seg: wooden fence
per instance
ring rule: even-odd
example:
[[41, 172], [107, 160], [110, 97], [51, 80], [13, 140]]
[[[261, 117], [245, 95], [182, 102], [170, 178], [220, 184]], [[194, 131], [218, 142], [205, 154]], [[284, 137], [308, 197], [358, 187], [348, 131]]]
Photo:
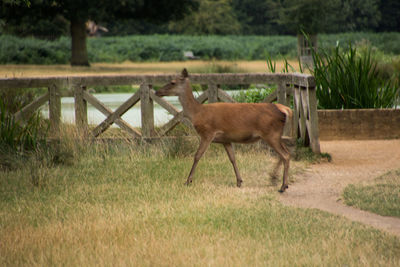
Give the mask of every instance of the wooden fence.
[[[98, 137], [114, 123], [127, 132], [134, 138], [146, 138], [161, 137], [180, 123], [191, 124], [183, 116], [182, 111], [177, 110], [174, 106], [163, 99], [156, 96], [152, 85], [163, 85], [177, 76], [173, 75], [107, 75], [101, 76], [94, 75], [90, 76], [72, 76], [37, 78], [0, 78], [0, 90], [9, 90], [21, 88], [48, 88], [47, 93], [39, 97], [13, 115], [17, 121], [23, 121], [33, 112], [47, 102], [49, 103], [49, 112], [50, 128], [53, 134], [57, 135], [61, 121], [61, 90], [68, 89], [73, 90], [75, 106], [75, 122], [78, 129], [84, 132], [89, 133], [94, 137]], [[210, 103], [219, 101], [230, 102], [235, 102], [226, 92], [221, 89], [221, 85], [238, 84], [276, 84], [278, 88], [263, 101], [265, 102], [277, 102], [288, 105], [293, 105], [294, 117], [291, 130], [285, 129], [285, 134], [294, 137], [299, 137], [316, 152], [320, 153], [317, 110], [314, 78], [310, 75], [296, 74], [192, 74], [190, 77], [192, 84], [207, 85], [207, 89], [197, 99], [201, 104], [206, 101]], [[131, 85], [140, 83], [140, 89], [114, 111], [110, 109], [92, 95], [88, 89], [93, 86]], [[141, 130], [133, 127], [122, 119], [122, 115], [140, 101], [141, 111]], [[154, 101], [174, 116], [171, 120], [156, 131], [154, 125]], [[106, 116], [105, 120], [89, 131], [87, 115], [87, 102], [92, 105]]]

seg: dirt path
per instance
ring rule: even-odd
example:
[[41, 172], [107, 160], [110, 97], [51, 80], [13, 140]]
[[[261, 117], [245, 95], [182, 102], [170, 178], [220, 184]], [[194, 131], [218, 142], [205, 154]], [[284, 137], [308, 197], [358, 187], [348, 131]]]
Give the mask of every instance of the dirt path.
[[321, 151], [329, 153], [332, 157], [332, 162], [312, 165], [305, 175], [297, 177], [297, 181], [289, 187], [288, 191], [281, 195], [281, 200], [284, 204], [299, 207], [320, 209], [335, 214], [344, 216], [351, 220], [355, 221], [381, 229], [400, 237], [400, 218], [386, 217], [363, 211], [344, 205], [341, 199], [341, 193], [346, 186], [351, 183], [355, 184], [374, 179], [392, 169], [396, 169], [400, 168], [400, 140], [383, 140], [381, 141], [329, 141], [321, 142]]

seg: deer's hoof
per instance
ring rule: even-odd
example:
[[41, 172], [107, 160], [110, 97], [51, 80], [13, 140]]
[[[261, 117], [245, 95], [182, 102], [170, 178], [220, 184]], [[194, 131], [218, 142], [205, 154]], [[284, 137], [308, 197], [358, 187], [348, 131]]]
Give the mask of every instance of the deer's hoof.
[[285, 191], [288, 187], [288, 185], [285, 185], [284, 187], [283, 185], [279, 191], [281, 193], [285, 192]]
[[242, 184], [242, 181], [237, 181], [237, 187], [240, 188]]
[[190, 180], [187, 181], [183, 184], [187, 186], [191, 185], [192, 181], [193, 180], [188, 181]]

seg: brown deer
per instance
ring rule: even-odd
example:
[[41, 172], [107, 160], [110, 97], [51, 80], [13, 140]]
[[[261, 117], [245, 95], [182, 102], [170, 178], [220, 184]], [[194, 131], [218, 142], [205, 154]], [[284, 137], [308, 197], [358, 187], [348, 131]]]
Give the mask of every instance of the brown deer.
[[237, 167], [232, 143], [251, 143], [261, 139], [274, 149], [280, 158], [276, 166], [271, 174], [271, 178], [276, 178], [276, 174], [282, 162], [284, 166], [283, 177], [283, 182], [279, 191], [283, 193], [288, 186], [288, 174], [290, 158], [290, 154], [281, 140], [285, 123], [287, 119], [291, 119], [292, 115], [292, 110], [284, 105], [268, 103], [223, 103], [201, 104], [194, 98], [191, 87], [187, 70], [183, 69], [182, 74], [155, 92], [157, 96], [178, 96], [180, 102], [183, 108], [184, 115], [189, 118], [201, 139], [199, 147], [195, 155], [193, 164], [187, 180], [185, 184], [189, 185], [192, 181], [196, 166], [211, 142], [224, 144], [223, 145], [233, 166], [237, 181], [237, 187], [241, 186], [242, 180]]

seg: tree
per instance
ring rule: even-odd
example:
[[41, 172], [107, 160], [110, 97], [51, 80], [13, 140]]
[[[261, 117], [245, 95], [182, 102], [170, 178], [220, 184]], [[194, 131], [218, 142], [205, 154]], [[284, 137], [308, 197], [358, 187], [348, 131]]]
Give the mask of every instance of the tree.
[[303, 31], [309, 34], [316, 34], [324, 31], [324, 29], [328, 27], [330, 23], [335, 20], [334, 17], [339, 13], [339, 9], [341, 6], [341, 0], [327, 0], [323, 1], [317, 0], [284, 0], [280, 11], [278, 23], [284, 25], [293, 34], [299, 34]]
[[373, 30], [378, 26], [381, 16], [379, 9], [379, 0], [326, 0], [322, 1], [318, 0], [283, 0], [282, 8], [280, 9], [280, 13], [278, 23], [288, 28], [289, 32], [293, 34], [303, 31], [309, 34], [356, 31], [369, 31]]
[[231, 34], [241, 34], [241, 27], [230, 4], [231, 0], [201, 0], [198, 11], [188, 15], [182, 20], [170, 23], [169, 28], [172, 31], [178, 33], [199, 35], [202, 34], [218, 34], [222, 35]]
[[283, 25], [278, 24], [279, 12], [282, 6], [280, 0], [266, 0], [262, 1], [258, 0], [232, 0], [232, 6], [241, 25], [243, 33], [247, 35], [258, 35], [281, 34], [285, 34], [286, 29]]
[[379, 2], [384, 2], [387, 0], [342, 0], [348, 7], [349, 13], [344, 24], [346, 28], [342, 28], [341, 31], [370, 31], [375, 29], [379, 24], [381, 18], [381, 14], [379, 10]]
[[20, 18], [32, 18], [33, 23], [37, 17], [38, 18], [51, 21], [57, 17], [61, 16], [67, 20], [70, 24], [71, 46], [71, 65], [84, 65], [89, 66], [88, 56], [86, 46], [86, 29], [85, 25], [86, 21], [91, 20], [98, 22], [104, 22], [122, 19], [133, 18], [145, 20], [159, 23], [181, 18], [186, 14], [197, 8], [198, 4], [197, 0], [117, 0], [113, 1], [101, 0], [54, 0], [50, 1], [42, 0], [11, 0], [2, 2], [0, 14], [6, 29], [10, 25], [18, 25]]
[[400, 30], [400, 1], [398, 0], [381, 0], [379, 6], [379, 10], [381, 13], [381, 20], [377, 28], [380, 31], [395, 31], [399, 32]]

